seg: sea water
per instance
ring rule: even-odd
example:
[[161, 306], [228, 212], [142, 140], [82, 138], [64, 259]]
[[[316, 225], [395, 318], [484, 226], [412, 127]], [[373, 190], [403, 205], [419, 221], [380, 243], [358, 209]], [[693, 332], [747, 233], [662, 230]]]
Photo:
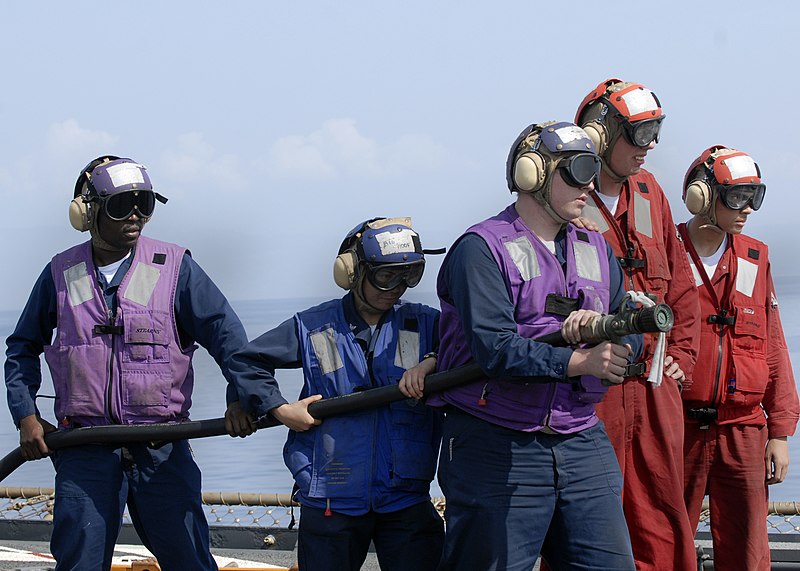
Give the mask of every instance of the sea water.
[[[205, 491], [260, 493], [289, 493], [292, 487], [292, 479], [282, 460], [282, 448], [286, 438], [286, 427], [275, 427], [262, 430], [244, 439], [221, 436], [192, 440], [192, 447], [203, 474], [203, 487]], [[195, 385], [191, 418], [197, 420], [223, 417], [225, 409], [225, 382], [215, 362], [203, 349], [195, 352]], [[250, 340], [289, 318], [295, 313], [325, 300], [321, 299], [284, 299], [231, 302], [244, 324]], [[783, 324], [796, 378], [800, 378], [800, 279], [776, 279]], [[48, 459], [25, 463], [0, 484], [6, 486], [53, 487], [54, 470]], [[800, 501], [800, 435], [789, 439], [791, 465], [787, 481], [770, 487], [770, 498], [777, 501]], [[4, 455], [18, 445], [18, 433], [5, 406], [0, 406], [0, 454]], [[276, 377], [283, 395], [290, 401], [295, 400], [302, 385], [302, 374], [300, 370], [277, 371]], [[4, 341], [14, 328], [20, 312], [0, 311], [0, 340]], [[434, 293], [411, 291], [405, 297], [410, 300], [437, 305]], [[52, 400], [39, 399], [39, 408], [46, 419], [53, 422]], [[44, 379], [40, 395], [53, 395], [52, 386], [44, 364]], [[432, 495], [442, 495], [435, 481], [432, 486]]]

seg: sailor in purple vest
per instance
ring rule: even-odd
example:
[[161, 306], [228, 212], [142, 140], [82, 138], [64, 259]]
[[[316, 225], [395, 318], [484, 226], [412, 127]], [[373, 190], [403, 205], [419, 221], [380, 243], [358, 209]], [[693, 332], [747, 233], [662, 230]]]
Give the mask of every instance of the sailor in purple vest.
[[[378, 218], [359, 224], [344, 239], [335, 262], [334, 281], [349, 293], [301, 312], [254, 340], [234, 356], [231, 368], [243, 408], [256, 418], [269, 414], [290, 428], [283, 457], [295, 480], [296, 498], [301, 504], [298, 546], [299, 568], [317, 571], [359, 571], [373, 541], [383, 571], [435, 571], [441, 555], [444, 533], [442, 520], [430, 502], [429, 486], [434, 476], [441, 435], [441, 413], [418, 402], [425, 376], [436, 368], [439, 310], [399, 299], [409, 287], [415, 287], [422, 277], [425, 261], [420, 239], [407, 218], [390, 219]], [[308, 413], [308, 405], [316, 400], [396, 384], [409, 399], [374, 409], [318, 421]], [[303, 368], [304, 382], [299, 401], [288, 403], [279, 390], [275, 375], [276, 369]]]
[[[36, 398], [41, 384], [40, 356], [43, 352], [52, 376], [55, 393], [55, 416], [58, 429], [94, 426], [188, 421], [193, 383], [192, 355], [198, 343], [207, 349], [226, 375], [231, 354], [247, 342], [245, 330], [224, 296], [184, 248], [141, 236], [142, 229], [164, 197], [155, 192], [145, 167], [130, 159], [104, 155], [88, 164], [77, 180], [69, 217], [74, 229], [91, 232], [91, 240], [56, 255], [38, 278], [13, 334], [8, 337], [5, 376], [9, 407], [20, 432], [20, 443], [24, 457], [30, 460], [50, 454], [56, 470], [54, 520], [51, 547], [57, 570], [109, 570], [125, 504], [143, 544], [156, 556], [162, 570], [217, 570], [209, 549], [209, 532], [201, 501], [201, 476], [186, 440], [156, 444], [88, 445], [49, 451], [43, 436], [57, 428], [42, 418]], [[245, 415], [227, 414], [226, 425], [230, 434], [242, 434], [249, 426]], [[229, 384], [228, 403], [236, 400], [235, 390]]]
[[[567, 224], [580, 215], [599, 174], [600, 160], [590, 139], [580, 127], [564, 122], [528, 126], [513, 143], [507, 163], [507, 182], [517, 201], [497, 215], [471, 227], [458, 239], [443, 263], [436, 285], [442, 306], [438, 370], [445, 371], [475, 360], [487, 374], [486, 379], [433, 395], [428, 404], [446, 409], [438, 477], [447, 500], [445, 551], [441, 570], [531, 570], [540, 552], [555, 571], [565, 569], [634, 570], [634, 561], [620, 497], [622, 479], [614, 451], [593, 409], [603, 397], [608, 383], [622, 383], [626, 365], [641, 348], [641, 335], [625, 338], [626, 345], [603, 342], [590, 348], [580, 343], [580, 327], [601, 313], [616, 312], [624, 298], [621, 269], [602, 235]], [[556, 347], [533, 340], [560, 329], [568, 346]]]

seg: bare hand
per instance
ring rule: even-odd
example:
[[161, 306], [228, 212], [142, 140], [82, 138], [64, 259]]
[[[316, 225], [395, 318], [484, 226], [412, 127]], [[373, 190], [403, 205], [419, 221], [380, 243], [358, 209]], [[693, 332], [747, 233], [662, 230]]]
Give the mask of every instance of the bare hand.
[[588, 218], [581, 216], [570, 221], [573, 225], [579, 228], [591, 231], [600, 232], [600, 226], [592, 220]]
[[57, 430], [55, 426], [35, 415], [30, 415], [20, 420], [20, 446], [23, 457], [27, 460], [32, 460], [39, 459], [47, 455], [51, 452], [44, 440], [44, 435]]
[[591, 375], [608, 381], [614, 384], [622, 384], [628, 357], [631, 353], [631, 347], [627, 345], [617, 345], [607, 340], [591, 348], [579, 348], [574, 351], [568, 364], [567, 371], [567, 376], [574, 376]]
[[602, 316], [598, 312], [586, 309], [581, 309], [571, 313], [566, 319], [562, 325], [561, 332], [562, 336], [567, 343], [571, 345], [576, 345], [582, 341], [581, 334], [581, 329], [588, 326], [594, 320]]
[[305, 398], [296, 402], [279, 406], [270, 411], [275, 418], [292, 430], [299, 432], [306, 431], [315, 426], [319, 425], [322, 421], [311, 416], [308, 412], [308, 405], [322, 399], [322, 395], [317, 394]]
[[243, 438], [256, 432], [257, 428], [253, 418], [242, 409], [239, 400], [228, 405], [225, 415], [225, 424], [226, 432], [232, 437], [237, 436]]
[[678, 384], [682, 385], [685, 379], [685, 375], [677, 361], [674, 360], [672, 356], [666, 354], [664, 361], [664, 375], [675, 380]]
[[421, 399], [423, 396], [425, 376], [435, 371], [437, 358], [430, 357], [410, 369], [406, 370], [398, 384], [398, 386], [402, 394], [409, 398]]
[[788, 442], [786, 437], [768, 439], [765, 451], [766, 485], [777, 484], [783, 482], [788, 474], [789, 460]]

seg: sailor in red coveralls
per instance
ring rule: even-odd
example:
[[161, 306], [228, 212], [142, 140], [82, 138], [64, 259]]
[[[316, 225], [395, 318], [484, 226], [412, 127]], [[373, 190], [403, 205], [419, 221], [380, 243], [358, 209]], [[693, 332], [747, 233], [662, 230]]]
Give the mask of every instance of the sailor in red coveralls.
[[599, 188], [593, 192], [583, 215], [594, 222], [612, 247], [626, 274], [626, 289], [651, 293], [672, 307], [676, 321], [667, 339], [664, 376], [654, 373], [659, 367], [652, 366], [656, 350], [655, 338], [646, 338], [642, 358], [625, 375], [633, 378], [611, 388], [597, 409], [615, 449], [624, 478], [623, 503], [638, 570], [673, 570], [696, 569], [694, 528], [690, 526], [683, 499], [683, 426], [680, 384], [691, 376], [697, 353], [696, 340], [699, 334], [697, 292], [684, 249], [676, 233], [668, 201], [653, 175], [642, 168], [647, 153], [655, 147], [665, 115], [655, 94], [641, 84], [608, 79], [588, 94], [578, 109], [576, 121], [593, 139], [603, 163]]
[[766, 245], [742, 233], [749, 215], [760, 208], [766, 191], [757, 165], [749, 155], [723, 146], [713, 146], [702, 153], [689, 168], [684, 181], [683, 200], [694, 217], [687, 223], [679, 225], [691, 262], [700, 295], [701, 313], [700, 353], [692, 379], [684, 385], [685, 423], [685, 500], [692, 525], [697, 527], [704, 495], [709, 494], [715, 567], [727, 570], [759, 571], [771, 569], [767, 531], [768, 485], [782, 482], [788, 473], [789, 459], [787, 437], [794, 433], [800, 410], [794, 377], [781, 324]]

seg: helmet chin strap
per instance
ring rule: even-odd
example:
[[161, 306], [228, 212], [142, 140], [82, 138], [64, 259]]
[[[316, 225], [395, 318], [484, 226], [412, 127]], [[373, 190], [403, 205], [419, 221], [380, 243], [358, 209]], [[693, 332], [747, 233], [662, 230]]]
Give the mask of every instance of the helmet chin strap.
[[383, 310], [377, 308], [369, 303], [363, 293], [363, 284], [366, 277], [366, 271], [361, 271], [358, 279], [352, 290], [358, 304], [367, 308], [372, 312], [379, 315], [383, 314]]
[[702, 231], [707, 228], [721, 234], [728, 234], [717, 223], [717, 214], [715, 209], [717, 205], [717, 200], [719, 200], [716, 190], [712, 190], [711, 193], [711, 201], [710, 199], [711, 206], [708, 207], [708, 212], [702, 215], [709, 222], [707, 223], [703, 222], [699, 227]]
[[[563, 225], [567, 224], [571, 221], [564, 218], [557, 213], [550, 204], [552, 188], [552, 179], [547, 181], [545, 188], [544, 188], [539, 191], [531, 193], [531, 194], [534, 199], [547, 213], [556, 223]], [[554, 172], [551, 176], [555, 176]]]
[[611, 178], [611, 180], [617, 183], [623, 182], [628, 177], [622, 176], [612, 170], [610, 166], [610, 156], [613, 149], [622, 134], [621, 129], [620, 129], [613, 140], [609, 143], [608, 147], [602, 157], [601, 166], [602, 170]]

